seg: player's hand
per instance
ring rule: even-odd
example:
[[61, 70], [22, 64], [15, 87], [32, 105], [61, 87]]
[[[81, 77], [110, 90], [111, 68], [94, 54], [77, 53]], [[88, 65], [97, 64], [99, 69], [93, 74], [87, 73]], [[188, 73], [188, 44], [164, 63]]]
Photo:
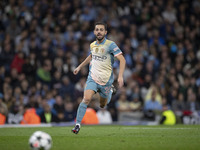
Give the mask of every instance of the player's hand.
[[74, 75], [77, 75], [80, 70], [80, 67], [78, 67], [73, 71]]
[[118, 77], [118, 82], [119, 88], [123, 87], [124, 83], [123, 77]]

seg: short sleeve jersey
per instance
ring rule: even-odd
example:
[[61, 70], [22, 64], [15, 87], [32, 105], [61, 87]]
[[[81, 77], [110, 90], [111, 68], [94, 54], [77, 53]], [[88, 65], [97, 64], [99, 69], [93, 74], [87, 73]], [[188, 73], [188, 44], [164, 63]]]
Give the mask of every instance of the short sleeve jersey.
[[113, 69], [114, 57], [118, 56], [118, 55], [122, 54], [122, 52], [116, 44], [116, 43], [112, 41], [105, 38], [103, 42], [99, 44], [95, 41], [90, 44], [90, 48], [92, 56], [92, 59], [90, 63], [90, 68], [89, 77], [90, 77], [97, 83], [101, 85], [112, 84], [114, 79], [113, 76]]

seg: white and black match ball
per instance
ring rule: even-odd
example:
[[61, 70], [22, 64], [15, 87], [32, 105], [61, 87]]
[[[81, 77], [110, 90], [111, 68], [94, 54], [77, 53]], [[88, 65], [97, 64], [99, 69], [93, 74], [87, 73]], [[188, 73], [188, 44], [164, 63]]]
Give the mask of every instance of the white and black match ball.
[[30, 148], [33, 150], [50, 150], [50, 149], [52, 146], [52, 139], [50, 135], [49, 134], [42, 131], [37, 131], [35, 132], [30, 136], [29, 141]]

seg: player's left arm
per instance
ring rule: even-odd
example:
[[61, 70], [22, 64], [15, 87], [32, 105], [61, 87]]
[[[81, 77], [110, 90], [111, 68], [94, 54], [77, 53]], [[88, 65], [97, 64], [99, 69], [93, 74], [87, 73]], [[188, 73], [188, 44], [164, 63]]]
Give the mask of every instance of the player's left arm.
[[120, 62], [119, 70], [118, 79], [119, 88], [123, 87], [124, 83], [123, 76], [125, 68], [126, 62], [126, 61], [123, 55], [121, 54], [119, 55], [116, 56], [116, 57]]

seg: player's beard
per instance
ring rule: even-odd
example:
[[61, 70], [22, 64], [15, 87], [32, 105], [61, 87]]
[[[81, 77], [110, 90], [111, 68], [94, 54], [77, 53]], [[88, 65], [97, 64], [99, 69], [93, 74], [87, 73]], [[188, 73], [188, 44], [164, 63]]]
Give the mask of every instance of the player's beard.
[[96, 39], [100, 42], [104, 39], [105, 35], [101, 35], [103, 36], [101, 37], [99, 39], [97, 34]]

